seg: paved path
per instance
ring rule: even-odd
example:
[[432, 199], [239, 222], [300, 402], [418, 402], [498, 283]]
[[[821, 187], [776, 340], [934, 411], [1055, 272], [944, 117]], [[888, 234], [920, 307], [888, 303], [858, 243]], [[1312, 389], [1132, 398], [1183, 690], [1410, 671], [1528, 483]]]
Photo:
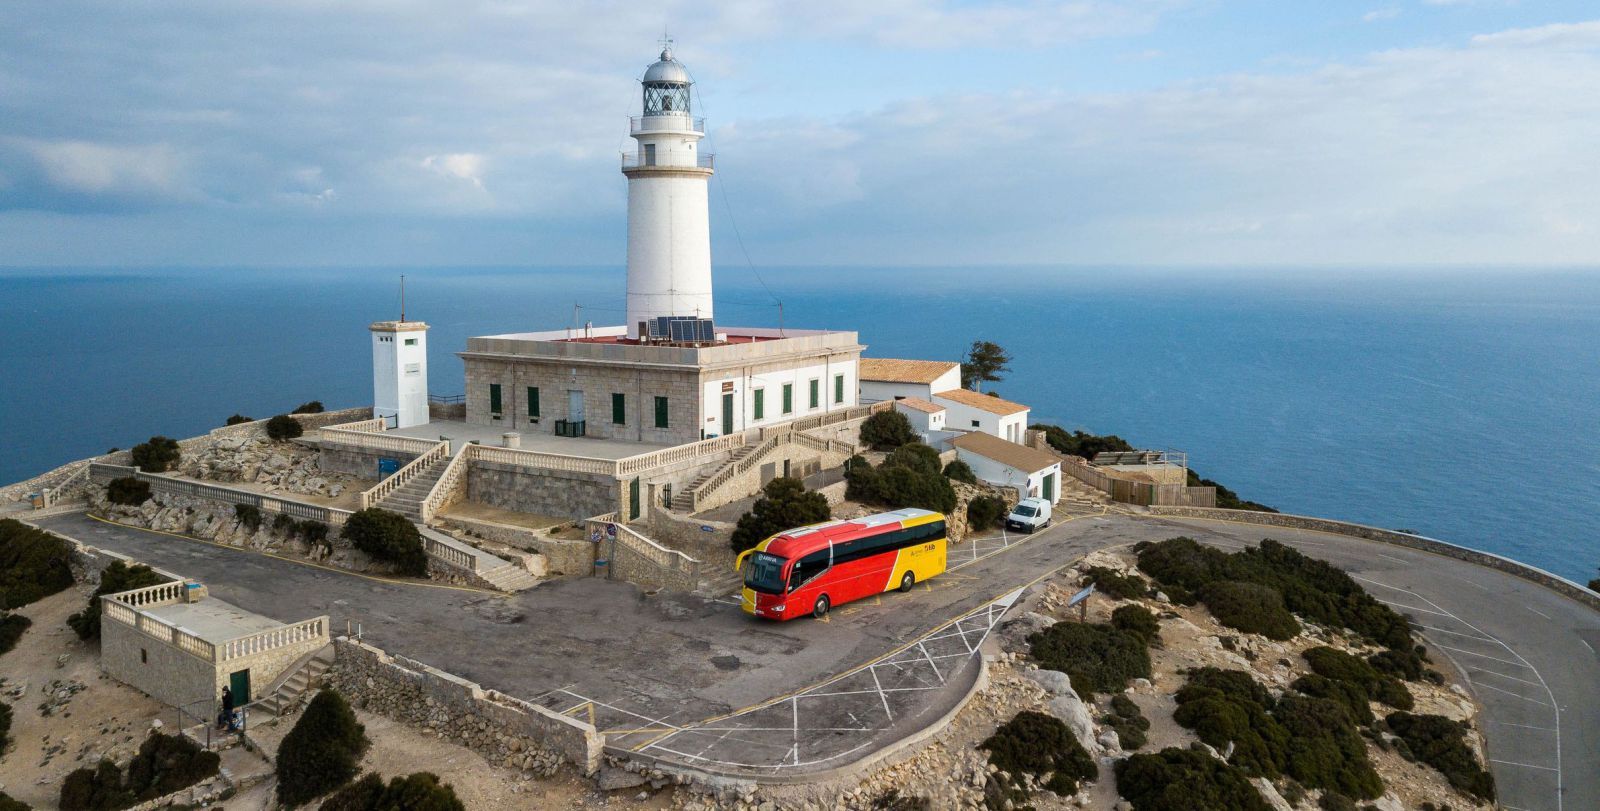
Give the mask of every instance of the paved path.
[[892, 594], [842, 607], [826, 622], [758, 623], [732, 602], [677, 595], [645, 597], [630, 585], [591, 580], [559, 580], [511, 597], [382, 582], [69, 515], [41, 522], [68, 535], [204, 581], [216, 597], [286, 621], [327, 612], [340, 630], [347, 620], [360, 623], [368, 641], [495, 688], [592, 719], [624, 747], [726, 771], [777, 773], [823, 769], [846, 762], [936, 719], [970, 683], [971, 652], [996, 619], [993, 601], [1094, 549], [1184, 534], [1231, 549], [1271, 536], [1353, 572], [1373, 594], [1411, 617], [1423, 637], [1458, 664], [1483, 706], [1493, 768], [1507, 809], [1600, 809], [1600, 655], [1600, 613], [1519, 578], [1455, 560], [1339, 535], [1211, 521], [1110, 515], [1077, 517], [1033, 536], [996, 538], [952, 549], [952, 571], [906, 595]]

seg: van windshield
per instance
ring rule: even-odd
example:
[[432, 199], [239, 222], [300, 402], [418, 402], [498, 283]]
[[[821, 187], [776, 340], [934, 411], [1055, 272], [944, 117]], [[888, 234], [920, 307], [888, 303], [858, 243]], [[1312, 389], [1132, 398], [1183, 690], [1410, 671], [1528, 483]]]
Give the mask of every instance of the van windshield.
[[1024, 517], [1034, 517], [1037, 513], [1036, 508], [1026, 505], [1020, 505], [1013, 510], [1013, 515]]
[[756, 552], [747, 559], [744, 569], [744, 585], [755, 591], [771, 594], [783, 594], [785, 585], [782, 570], [787, 561], [782, 557], [763, 552]]

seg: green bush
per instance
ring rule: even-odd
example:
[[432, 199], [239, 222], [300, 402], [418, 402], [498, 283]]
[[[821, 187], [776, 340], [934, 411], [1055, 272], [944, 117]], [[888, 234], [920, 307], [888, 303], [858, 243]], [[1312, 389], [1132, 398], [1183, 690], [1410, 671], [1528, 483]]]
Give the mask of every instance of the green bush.
[[266, 424], [266, 434], [272, 440], [279, 441], [297, 438], [302, 436], [304, 432], [303, 427], [298, 420], [286, 415], [278, 415], [269, 419]]
[[293, 532], [296, 526], [296, 521], [291, 516], [280, 512], [275, 518], [272, 525], [272, 530], [275, 532], [288, 534]]
[[1480, 765], [1465, 740], [1466, 725], [1438, 715], [1415, 715], [1405, 712], [1395, 712], [1386, 717], [1385, 726], [1405, 743], [1415, 758], [1439, 771], [1454, 788], [1484, 801], [1494, 801], [1496, 793], [1494, 777]]
[[330, 530], [326, 524], [312, 519], [305, 519], [294, 523], [292, 527], [292, 533], [298, 536], [311, 546], [328, 546], [327, 538]]
[[249, 504], [235, 504], [234, 508], [235, 516], [243, 527], [253, 533], [259, 529], [262, 517], [259, 507]]
[[942, 472], [945, 477], [949, 479], [975, 485], [979, 483], [971, 467], [964, 461], [958, 458], [953, 460], [945, 466]]
[[1343, 651], [1327, 646], [1319, 646], [1305, 650], [1302, 655], [1310, 665], [1314, 673], [1332, 680], [1345, 682], [1355, 685], [1371, 700], [1379, 701], [1400, 710], [1410, 710], [1414, 704], [1413, 697], [1399, 680], [1381, 673], [1367, 661]]
[[342, 696], [334, 690], [324, 689], [313, 698], [294, 727], [283, 739], [279, 748], [276, 769], [278, 780], [277, 796], [280, 802], [290, 807], [301, 805], [349, 782], [356, 774], [359, 761], [369, 742], [361, 725]]
[[1001, 497], [986, 495], [981, 495], [973, 498], [967, 504], [966, 513], [968, 521], [969, 532], [991, 529], [999, 525], [1007, 513], [1006, 503]]
[[883, 506], [892, 509], [912, 507], [948, 514], [955, 509], [957, 497], [949, 479], [943, 476], [938, 465], [937, 452], [925, 445], [914, 443], [900, 446], [876, 469], [863, 460], [853, 459], [846, 472], [847, 496], [851, 500]]
[[1139, 605], [1123, 605], [1112, 611], [1111, 621], [1112, 627], [1139, 638], [1146, 646], [1159, 642], [1159, 622], [1151, 612]]
[[11, 797], [3, 791], [0, 791], [0, 811], [31, 811], [31, 807], [26, 804]]
[[230, 426], [254, 421], [254, 418], [240, 414], [236, 413], [226, 419], [225, 425]]
[[883, 463], [882, 467], [903, 467], [925, 476], [941, 475], [942, 471], [938, 451], [930, 446], [917, 442], [901, 445], [888, 454]]
[[1370, 708], [1371, 697], [1360, 685], [1347, 681], [1335, 680], [1313, 673], [1298, 678], [1290, 685], [1293, 689], [1305, 695], [1332, 700], [1343, 705], [1354, 721], [1362, 725], [1369, 725], [1375, 720]]
[[1411, 650], [1386, 650], [1373, 654], [1367, 658], [1368, 663], [1379, 672], [1403, 680], [1414, 681], [1424, 678], [1427, 662], [1422, 648], [1419, 646]]
[[290, 413], [295, 414], [308, 414], [323, 413], [325, 409], [323, 403], [317, 400], [313, 400], [302, 404], [298, 406]]
[[1375, 799], [1383, 794], [1383, 783], [1367, 757], [1365, 741], [1353, 721], [1340, 703], [1325, 699], [1287, 694], [1278, 704], [1272, 715], [1288, 734], [1286, 773], [1308, 786], [1334, 790], [1358, 799]]
[[763, 486], [763, 496], [756, 501], [748, 512], [739, 518], [730, 540], [733, 551], [738, 554], [754, 547], [772, 535], [796, 528], [826, 521], [832, 516], [826, 499], [821, 493], [807, 490], [801, 480], [789, 477], [778, 477]]
[[148, 482], [132, 477], [119, 477], [109, 482], [107, 486], [107, 498], [111, 503], [127, 506], [137, 506], [149, 501], [152, 496], [152, 491]]
[[1108, 726], [1117, 732], [1120, 746], [1123, 750], [1132, 751], [1142, 748], [1147, 741], [1147, 732], [1151, 724], [1134, 701], [1125, 694], [1116, 694], [1111, 700], [1111, 712], [1102, 719], [1102, 724]]
[[1291, 639], [1302, 630], [1295, 618], [1284, 606], [1282, 595], [1274, 588], [1254, 583], [1234, 581], [1216, 581], [1206, 585], [1200, 593], [1202, 600], [1212, 615], [1223, 625], [1246, 633], [1259, 634], [1278, 641]]
[[176, 469], [182, 453], [176, 440], [162, 436], [153, 436], [146, 442], [135, 445], [130, 450], [133, 465], [147, 473], [158, 473]]
[[1030, 655], [1044, 667], [1069, 674], [1074, 691], [1087, 700], [1095, 693], [1120, 693], [1133, 678], [1150, 678], [1151, 665], [1146, 643], [1139, 637], [1105, 624], [1090, 624], [1067, 621], [1058, 623], [1029, 636]]
[[61, 811], [113, 811], [184, 789], [218, 773], [220, 765], [220, 755], [203, 749], [185, 737], [153, 733], [141, 744], [138, 754], [129, 762], [126, 773], [109, 760], [101, 760], [94, 769], [80, 768], [69, 774], [62, 785], [60, 799]]
[[132, 805], [137, 802], [131, 793], [123, 787], [123, 776], [121, 770], [110, 760], [102, 759], [95, 768], [79, 768], [68, 774], [62, 783], [59, 801], [60, 811], [115, 811]]
[[426, 772], [419, 772], [403, 777], [393, 777], [386, 787], [379, 775], [370, 773], [331, 796], [320, 807], [320, 811], [418, 811], [465, 811], [465, 807], [448, 784], [441, 784], [437, 775]]
[[10, 705], [0, 701], [0, 754], [5, 753], [10, 741], [9, 736], [9, 732], [12, 722], [13, 715]]
[[340, 536], [351, 542], [354, 547], [379, 561], [392, 564], [398, 574], [421, 577], [427, 574], [428, 561], [419, 532], [414, 524], [401, 514], [375, 507], [357, 511], [348, 518]]
[[1358, 811], [1358, 806], [1350, 798], [1336, 792], [1325, 792], [1318, 802], [1318, 808], [1322, 811]]
[[1102, 452], [1126, 452], [1135, 450], [1131, 444], [1116, 435], [1097, 436], [1081, 431], [1069, 432], [1059, 426], [1044, 424], [1033, 424], [1031, 428], [1044, 431], [1046, 440], [1058, 453], [1090, 459]]
[[1094, 585], [1098, 592], [1119, 600], [1143, 598], [1149, 595], [1149, 587], [1143, 579], [1134, 574], [1124, 574], [1106, 567], [1094, 566], [1085, 572], [1081, 585]]
[[1156, 754], [1136, 754], [1119, 762], [1114, 766], [1118, 791], [1132, 806], [1135, 811], [1211, 811], [1216, 808], [1234, 811], [1270, 811], [1260, 794], [1241, 770], [1202, 752], [1168, 747]]
[[918, 441], [918, 437], [905, 414], [895, 410], [890, 410], [872, 414], [860, 425], [859, 436], [863, 445], [879, 450], [887, 450]]
[[98, 639], [101, 634], [101, 620], [102, 596], [165, 583], [170, 581], [144, 564], [128, 565], [119, 560], [114, 560], [102, 570], [99, 584], [91, 596], [85, 609], [68, 617], [67, 623], [82, 640]]
[[12, 519], [0, 519], [0, 609], [15, 609], [70, 587], [75, 583], [71, 568], [71, 551], [64, 540], [52, 534]]
[[1001, 726], [978, 747], [988, 752], [988, 760], [1003, 772], [1015, 778], [1030, 775], [1043, 782], [1044, 788], [1063, 797], [1075, 794], [1081, 781], [1097, 779], [1098, 769], [1093, 759], [1063, 722], [1050, 715], [1031, 711], [1023, 711]]
[[22, 635], [32, 624], [29, 617], [0, 610], [0, 656], [14, 648]]

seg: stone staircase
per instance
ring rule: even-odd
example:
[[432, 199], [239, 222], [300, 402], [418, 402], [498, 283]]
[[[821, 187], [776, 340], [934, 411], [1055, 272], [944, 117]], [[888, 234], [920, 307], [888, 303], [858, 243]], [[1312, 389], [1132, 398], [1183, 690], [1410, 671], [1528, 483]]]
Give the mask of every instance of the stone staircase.
[[540, 580], [516, 563], [509, 563], [505, 565], [485, 571], [478, 572], [478, 576], [492, 585], [499, 590], [507, 592], [517, 592], [526, 590], [539, 584]]
[[716, 477], [725, 470], [737, 464], [761, 447], [761, 444], [747, 444], [736, 449], [725, 463], [717, 468], [699, 476], [687, 486], [673, 493], [672, 509], [678, 512], [689, 513], [693, 512], [693, 493], [703, 486], [706, 482]]
[[1071, 512], [1098, 512], [1111, 504], [1109, 496], [1069, 476], [1063, 475], [1061, 479], [1061, 493], [1056, 509]]
[[443, 474], [450, 461], [450, 457], [445, 457], [434, 462], [426, 469], [419, 472], [403, 485], [379, 502], [376, 506], [404, 515], [416, 524], [421, 522], [421, 506], [434, 486]]
[[249, 705], [251, 725], [273, 720], [288, 714], [297, 706], [308, 690], [317, 685], [335, 660], [334, 647], [330, 644], [303, 658], [289, 670], [287, 677], [281, 677], [275, 689]]
[[695, 590], [696, 594], [707, 597], [719, 597], [736, 594], [742, 589], [742, 576], [739, 571], [730, 568], [716, 567], [713, 571], [701, 578]]

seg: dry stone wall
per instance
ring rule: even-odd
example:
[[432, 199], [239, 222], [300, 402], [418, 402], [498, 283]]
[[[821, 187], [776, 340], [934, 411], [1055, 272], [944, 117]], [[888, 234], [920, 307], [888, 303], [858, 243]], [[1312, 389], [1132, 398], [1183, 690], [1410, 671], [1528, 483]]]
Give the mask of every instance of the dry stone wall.
[[509, 510], [547, 516], [578, 519], [625, 510], [623, 484], [611, 475], [531, 468], [472, 459], [467, 470], [467, 492], [469, 501]]

